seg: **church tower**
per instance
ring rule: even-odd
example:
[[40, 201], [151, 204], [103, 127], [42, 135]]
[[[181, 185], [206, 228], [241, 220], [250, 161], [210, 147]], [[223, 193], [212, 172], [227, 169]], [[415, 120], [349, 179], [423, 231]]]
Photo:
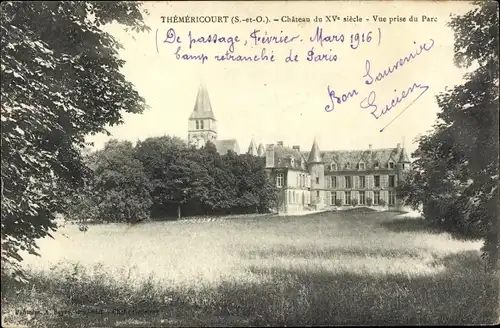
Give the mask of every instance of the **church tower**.
[[213, 113], [207, 89], [205, 84], [201, 83], [199, 87], [193, 111], [188, 120], [188, 142], [197, 146], [197, 147], [201, 147], [205, 145], [207, 141], [215, 142], [217, 138], [217, 126], [215, 117]]

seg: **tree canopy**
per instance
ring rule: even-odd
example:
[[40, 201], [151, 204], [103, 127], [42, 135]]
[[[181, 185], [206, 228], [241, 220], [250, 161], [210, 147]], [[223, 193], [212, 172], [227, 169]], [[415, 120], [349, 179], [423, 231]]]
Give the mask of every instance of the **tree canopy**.
[[85, 146], [85, 137], [90, 134], [106, 132], [106, 127], [122, 123], [123, 112], [140, 113], [146, 108], [144, 101], [120, 71], [125, 62], [119, 58], [118, 51], [122, 46], [111, 35], [100, 29], [101, 25], [115, 22], [137, 31], [146, 31], [139, 2], [116, 2], [85, 1], [79, 2], [42, 2], [1, 2], [1, 64], [2, 70], [1, 93], [1, 137], [2, 247], [2, 261], [21, 260], [18, 250], [36, 251], [35, 239], [47, 236], [54, 227], [54, 213], [64, 211], [63, 196], [66, 190], [82, 184], [88, 171], [82, 160], [81, 148]]
[[419, 145], [413, 156], [417, 158], [414, 163], [413, 170], [401, 190], [408, 202], [416, 208], [422, 205], [425, 217], [448, 230], [466, 237], [478, 237], [485, 238], [484, 253], [490, 264], [494, 267], [498, 266], [499, 228], [498, 222], [499, 206], [498, 181], [499, 165], [499, 153], [498, 132], [499, 122], [498, 57], [499, 47], [498, 24], [498, 3], [486, 1], [476, 3], [476, 7], [465, 15], [453, 17], [449, 25], [455, 32], [454, 59], [457, 66], [468, 68], [477, 67], [465, 76], [465, 83], [456, 86], [438, 95], [437, 100], [440, 110], [433, 132], [418, 139]]

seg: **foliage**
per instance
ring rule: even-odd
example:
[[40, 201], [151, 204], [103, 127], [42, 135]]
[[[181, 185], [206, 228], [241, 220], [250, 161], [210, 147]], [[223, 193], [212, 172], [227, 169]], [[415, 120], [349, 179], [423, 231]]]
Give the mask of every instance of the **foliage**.
[[134, 223], [149, 218], [151, 202], [151, 185], [144, 171], [143, 165], [135, 156], [135, 150], [131, 142], [112, 140], [107, 143], [103, 149], [96, 152], [89, 157], [89, 166], [93, 171], [92, 179], [82, 188], [69, 197], [68, 216], [83, 223], [90, 221], [99, 222], [129, 222]]
[[351, 205], [354, 207], [358, 205], [358, 200], [355, 198], [351, 200]]
[[337, 207], [343, 206], [342, 205], [342, 199], [336, 199], [335, 204]]
[[387, 205], [387, 204], [385, 200], [381, 198], [380, 200], [379, 198], [379, 205], [382, 206], [382, 207]]
[[416, 159], [413, 165], [413, 171], [400, 189], [408, 204], [415, 208], [423, 205], [424, 217], [449, 231], [468, 237], [480, 237], [486, 240], [483, 250], [492, 267], [498, 266], [499, 229], [498, 222], [499, 197], [498, 192], [499, 151], [498, 136], [498, 52], [499, 48], [498, 25], [498, 3], [485, 1], [476, 4], [474, 9], [462, 16], [453, 17], [450, 24], [455, 33], [455, 64], [461, 67], [469, 68], [475, 65], [476, 69], [465, 76], [466, 82], [438, 95], [437, 100], [441, 110], [438, 114], [438, 119], [431, 134], [418, 138], [419, 146], [413, 155]]
[[278, 201], [276, 188], [267, 177], [264, 160], [259, 157], [247, 155], [241, 155], [231, 152], [221, 156], [217, 151], [215, 146], [209, 142], [203, 147], [199, 149], [186, 145], [180, 138], [168, 136], [148, 138], [137, 143], [134, 156], [142, 163], [146, 177], [150, 181], [152, 205], [150, 214], [154, 217], [162, 217], [216, 213], [221, 214], [254, 213], [258, 212], [267, 213]]
[[144, 31], [148, 29], [144, 24], [139, 2], [48, 2], [2, 2], [0, 11], [1, 19], [2, 76], [1, 87], [1, 160], [2, 262], [14, 264], [23, 259], [18, 255], [21, 248], [36, 254], [36, 240], [50, 234], [56, 227], [54, 223], [54, 213], [65, 210], [64, 193], [82, 184], [87, 173], [79, 148], [83, 148], [85, 135], [105, 132], [105, 126], [122, 123], [122, 112], [139, 113], [145, 109], [144, 101], [119, 71], [125, 62], [118, 57], [118, 49], [122, 46], [110, 35], [98, 27], [115, 21], [136, 31]]
[[366, 203], [368, 206], [372, 206], [373, 204], [373, 199], [371, 197], [367, 197], [366, 199]]

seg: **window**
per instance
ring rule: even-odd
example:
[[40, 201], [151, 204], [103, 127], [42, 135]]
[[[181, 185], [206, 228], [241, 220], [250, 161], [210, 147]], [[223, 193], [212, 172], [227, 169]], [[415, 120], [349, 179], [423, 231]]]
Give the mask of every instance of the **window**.
[[290, 162], [292, 167], [294, 166], [294, 160], [292, 157]]
[[389, 167], [390, 169], [394, 169], [394, 162], [390, 161], [392, 162], [389, 162]]
[[403, 171], [405, 168], [405, 164], [403, 162], [402, 167]]
[[335, 163], [331, 163], [330, 166], [330, 170], [332, 171], [336, 171], [337, 169], [337, 164]]
[[379, 205], [380, 199], [380, 192], [378, 191], [374, 191], [374, 195], [373, 204], [375, 205]]
[[395, 184], [395, 177], [394, 175], [390, 175], [389, 178], [389, 187], [393, 187], [397, 186]]
[[316, 197], [319, 198], [320, 196], [320, 192], [318, 191], [316, 191]]
[[297, 203], [296, 201], [297, 197], [296, 199], [296, 194], [294, 190], [292, 193], [292, 203]]
[[332, 176], [331, 178], [331, 182], [332, 188], [337, 188], [337, 178], [336, 176]]
[[345, 169], [350, 169], [350, 164], [348, 161], [345, 165]]
[[364, 191], [360, 191], [359, 194], [359, 204], [361, 205], [365, 205], [365, 193]]
[[331, 192], [330, 198], [331, 202], [331, 205], [336, 205], [337, 198], [336, 196], [336, 192]]
[[374, 186], [378, 188], [379, 186], [380, 188], [380, 176], [374, 176]]
[[331, 188], [330, 183], [331, 185], [331, 181], [329, 177], [327, 177], [326, 180], [326, 187], [327, 189]]
[[304, 169], [305, 169], [305, 163], [302, 159], [301, 161], [301, 168]]
[[362, 189], [364, 189], [366, 184], [365, 181], [365, 176], [359, 176], [359, 187]]
[[319, 181], [319, 177], [316, 177], [316, 184], [317, 184], [321, 183]]
[[350, 205], [351, 203], [351, 192], [349, 191], [348, 190], [345, 194], [345, 203], [346, 205]]
[[365, 170], [365, 164], [363, 163], [359, 163], [359, 170]]
[[306, 187], [306, 177], [303, 173], [302, 178], [302, 187]]
[[390, 191], [389, 192], [389, 197], [388, 204], [391, 205], [395, 205], [396, 200], [395, 193], [396, 192]]
[[196, 120], [196, 129], [199, 129], [199, 122], [200, 121]]
[[277, 187], [281, 187], [283, 186], [284, 178], [283, 173], [278, 173], [277, 176]]
[[292, 193], [289, 189], [288, 194], [288, 203], [291, 204], [293, 200], [292, 199]]
[[346, 176], [345, 178], [345, 182], [346, 188], [352, 188], [352, 180], [351, 178], [353, 177], [349, 176]]
[[379, 164], [378, 161], [376, 161], [374, 162], [374, 166], [377, 170], [379, 168]]
[[200, 129], [204, 129], [204, 122], [202, 119], [200, 122]]

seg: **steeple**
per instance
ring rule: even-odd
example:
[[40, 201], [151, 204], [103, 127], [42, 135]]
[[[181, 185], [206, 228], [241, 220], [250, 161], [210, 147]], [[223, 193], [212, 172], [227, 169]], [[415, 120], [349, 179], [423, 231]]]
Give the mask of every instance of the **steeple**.
[[248, 148], [247, 154], [254, 155], [252, 156], [257, 156], [258, 154], [257, 149], [254, 142], [254, 140], [252, 137], [250, 144]]
[[262, 143], [260, 143], [257, 151], [258, 156], [265, 156], [265, 149]]
[[311, 163], [322, 163], [322, 161], [320, 151], [315, 137], [314, 140], [309, 157], [308, 162]]
[[189, 119], [210, 119], [215, 120], [215, 117], [213, 113], [209, 96], [205, 83], [201, 81], [198, 91], [194, 108], [192, 113]]
[[[405, 148], [405, 139], [403, 136], [403, 145], [400, 154], [399, 162], [404, 163], [410, 163], [410, 160]], [[398, 143], [398, 147], [399, 149], [399, 145]]]
[[189, 143], [200, 147], [205, 145], [207, 141], [214, 142], [217, 138], [217, 124], [212, 109], [206, 85], [202, 82], [199, 87], [194, 108], [188, 120], [188, 139]]

